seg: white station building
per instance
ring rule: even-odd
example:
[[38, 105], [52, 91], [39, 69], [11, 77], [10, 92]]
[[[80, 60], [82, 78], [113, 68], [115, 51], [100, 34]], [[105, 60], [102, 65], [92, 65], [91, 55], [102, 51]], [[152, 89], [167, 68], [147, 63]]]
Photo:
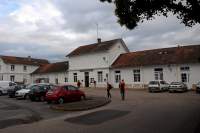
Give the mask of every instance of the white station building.
[[69, 76], [69, 83], [75, 84], [79, 79], [85, 87], [94, 86], [94, 81], [96, 81], [96, 87], [105, 87], [107, 81], [117, 88], [120, 80], [124, 79], [127, 88], [145, 88], [150, 81], [155, 80], [164, 80], [169, 83], [173, 81], [181, 81], [187, 84], [189, 88], [192, 88], [192, 85], [197, 83], [200, 79], [200, 45], [179, 46], [177, 47], [156, 49], [150, 50], [140, 51], [134, 52], [130, 52], [122, 39], [113, 40], [102, 42], [99, 39], [98, 42], [94, 44], [81, 46], [76, 49], [66, 56], [69, 58], [69, 68], [68, 72]]
[[68, 61], [62, 62], [53, 63], [49, 64], [48, 60], [27, 58], [4, 56], [0, 56], [0, 80], [10, 80], [20, 82], [24, 82], [28, 83], [35, 82], [47, 82], [59, 84], [67, 83], [76, 85], [78, 80], [82, 82], [82, 86], [87, 87], [106, 87], [106, 83], [109, 82], [117, 89], [120, 80], [124, 79], [127, 88], [145, 88], [150, 81], [155, 80], [164, 80], [169, 83], [173, 81], [179, 81], [183, 82], [187, 84], [190, 89], [193, 85], [200, 81], [200, 45], [196, 45], [180, 46], [176, 47], [147, 50], [142, 51], [130, 52], [126, 45], [122, 39], [117, 39], [103, 42], [98, 38], [98, 42], [93, 44], [81, 46], [77, 48], [67, 55]]
[[98, 42], [94, 44], [87, 45], [81, 46], [76, 49], [67, 55], [69, 63], [69, 68], [68, 72], [69, 76], [69, 81], [71, 84], [75, 84], [79, 79], [80, 83], [81, 81], [83, 86], [87, 87], [94, 86], [94, 82], [96, 81], [96, 86], [99, 87], [105, 87], [108, 80], [110, 82], [112, 77], [110, 77], [111, 73], [111, 66], [113, 63], [119, 56], [121, 54], [129, 52], [129, 51], [124, 42], [122, 39], [118, 39], [109, 41], [101, 42], [100, 38], [99, 40], [98, 38]]

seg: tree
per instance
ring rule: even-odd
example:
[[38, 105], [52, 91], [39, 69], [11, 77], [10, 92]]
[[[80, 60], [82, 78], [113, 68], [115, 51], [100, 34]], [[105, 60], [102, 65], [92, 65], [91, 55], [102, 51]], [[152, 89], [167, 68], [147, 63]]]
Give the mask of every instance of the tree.
[[186, 25], [184, 26], [188, 26], [191, 27], [198, 23], [200, 23], [200, 0], [100, 0], [101, 2], [105, 2], [114, 3], [116, 7], [115, 12], [115, 13], [118, 18], [118, 22], [119, 22], [121, 26], [125, 26], [129, 29], [134, 29], [137, 25], [139, 22], [143, 22], [145, 20], [150, 20], [155, 18], [155, 15], [162, 15], [166, 17], [170, 14], [168, 13], [171, 12], [172, 14], [178, 16], [176, 17], [182, 21], [180, 22]]

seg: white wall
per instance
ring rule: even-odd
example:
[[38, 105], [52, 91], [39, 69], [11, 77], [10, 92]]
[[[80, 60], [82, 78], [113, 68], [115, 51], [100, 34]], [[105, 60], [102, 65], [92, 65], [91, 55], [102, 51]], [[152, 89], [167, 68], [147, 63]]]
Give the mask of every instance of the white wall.
[[62, 84], [67, 83], [65, 81], [65, 77], [68, 78], [68, 73], [66, 72], [54, 72], [56, 73], [52, 73], [40, 74], [33, 74], [32, 77], [32, 82], [34, 82], [39, 78], [44, 78], [49, 79], [49, 83], [54, 83], [54, 85], [57, 78], [58, 80], [58, 84]]
[[[96, 87], [106, 87], [107, 81], [106, 73], [107, 74], [109, 75], [109, 69], [105, 68], [107, 69], [93, 69], [92, 71], [88, 71], [89, 73], [89, 79], [94, 78], [94, 79], [96, 82]], [[72, 84], [76, 85], [77, 83], [74, 82], [74, 78], [73, 73], [77, 73], [77, 80], [79, 80], [82, 84], [82, 86], [85, 86], [85, 72], [83, 71], [69, 71], [69, 83]], [[98, 82], [98, 71], [102, 71], [103, 82]], [[89, 87], [90, 85], [90, 87], [94, 87], [94, 83], [90, 83]]]
[[[87, 54], [79, 56], [77, 56], [69, 57], [69, 70], [78, 70], [87, 69], [98, 68], [102, 68], [109, 67], [108, 57], [108, 53], [106, 52], [102, 53], [99, 53]], [[105, 60], [103, 59], [105, 56]]]
[[112, 64], [117, 58], [120, 54], [128, 52], [121, 43], [117, 42], [119, 43], [115, 43], [117, 44], [113, 46], [109, 51], [109, 65], [113, 65]]
[[[116, 88], [118, 87], [118, 83], [115, 83], [115, 71], [120, 70], [121, 72], [121, 79], [124, 79], [126, 83], [128, 88], [131, 88], [144, 87], [144, 85], [149, 83], [149, 81], [154, 80], [155, 80], [154, 69], [155, 68], [163, 68], [163, 77], [166, 82], [170, 83], [174, 81], [181, 81], [181, 76], [182, 70], [181, 72], [180, 67], [185, 66], [189, 66], [190, 68], [190, 70], [188, 72], [190, 76], [189, 77], [189, 82], [185, 84], [187, 84], [190, 90], [191, 87], [192, 89], [192, 85], [198, 83], [196, 82], [200, 81], [200, 64], [183, 64], [181, 65], [173, 65], [167, 66], [169, 65], [165, 65], [159, 66], [161, 65], [155, 66], [137, 67], [136, 68], [132, 67], [133, 68], [128, 68], [112, 69], [110, 73], [111, 78], [111, 82]], [[133, 73], [133, 69], [140, 69], [141, 81], [142, 82], [134, 82]]]
[[78, 56], [73, 56], [69, 57], [69, 70], [80, 70], [84, 69], [101, 68], [106, 68], [110, 67], [110, 66], [120, 54], [127, 52], [127, 51], [121, 43], [122, 42], [119, 42], [112, 46], [112, 48], [110, 50], [96, 53], [85, 54]]

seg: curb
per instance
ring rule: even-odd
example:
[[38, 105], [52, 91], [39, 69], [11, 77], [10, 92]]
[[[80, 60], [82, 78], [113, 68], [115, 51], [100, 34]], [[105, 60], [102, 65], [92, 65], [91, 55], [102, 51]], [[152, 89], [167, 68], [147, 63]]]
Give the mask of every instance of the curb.
[[[83, 101], [68, 103], [62, 104], [64, 105], [51, 105], [50, 108], [54, 110], [61, 111], [81, 111], [93, 109], [104, 106], [110, 103], [111, 101], [111, 100], [104, 97], [92, 97], [88, 99], [88, 103], [92, 101], [92, 102], [96, 103], [91, 105], [85, 106], [81, 106], [85, 104], [80, 105], [82, 104], [80, 103], [86, 103], [87, 101], [87, 99]], [[71, 104], [74, 107], [70, 107]]]

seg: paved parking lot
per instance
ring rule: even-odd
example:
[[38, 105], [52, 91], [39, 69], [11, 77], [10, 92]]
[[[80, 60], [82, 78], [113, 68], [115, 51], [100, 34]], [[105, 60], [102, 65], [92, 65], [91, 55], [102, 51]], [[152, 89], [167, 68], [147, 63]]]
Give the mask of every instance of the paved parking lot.
[[[13, 132], [28, 133], [56, 133], [54, 132], [64, 133], [67, 131], [71, 133], [80, 133], [84, 132], [91, 133], [108, 133], [112, 132], [119, 133], [164, 133], [200, 133], [200, 94], [196, 94], [195, 92], [177, 93], [170, 93], [166, 92], [160, 93], [149, 93], [146, 91], [127, 91], [127, 96], [125, 101], [121, 101], [119, 90], [111, 90], [112, 96], [112, 102], [105, 106], [92, 110], [80, 112], [72, 113], [74, 112], [55, 112], [49, 109], [47, 103], [33, 102], [20, 100], [10, 99], [4, 96], [0, 98], [1, 104], [0, 115], [5, 115], [5, 118], [7, 118], [4, 109], [11, 109], [10, 112], [14, 110], [18, 110], [18, 114], [22, 114], [20, 112], [24, 110], [27, 112], [27, 115], [33, 114], [37, 114], [45, 119], [34, 123], [23, 125], [14, 126], [6, 128], [0, 130], [0, 132], [8, 133]], [[84, 89], [87, 95], [91, 95], [106, 96], [106, 90], [91, 89]], [[5, 105], [12, 105], [9, 107], [5, 107]], [[18, 108], [19, 105], [22, 108]]]
[[30, 123], [41, 120], [46, 119], [48, 119], [61, 116], [70, 112], [67, 112], [57, 111], [49, 109], [49, 107], [50, 105], [45, 102], [32, 102], [29, 100], [18, 100], [14, 98], [8, 98], [8, 96], [0, 96], [0, 129], [9, 126], [15, 125], [17, 124]]

